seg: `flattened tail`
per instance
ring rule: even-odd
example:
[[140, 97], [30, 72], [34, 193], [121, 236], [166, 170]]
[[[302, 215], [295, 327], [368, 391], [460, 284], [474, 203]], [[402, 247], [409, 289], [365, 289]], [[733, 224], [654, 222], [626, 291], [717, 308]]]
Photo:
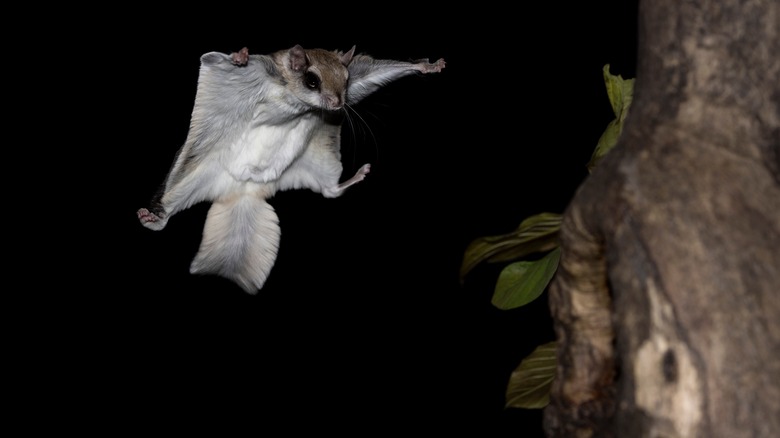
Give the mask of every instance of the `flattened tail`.
[[212, 274], [221, 276], [232, 280], [250, 294], [255, 294], [264, 284], [275, 262], [280, 238], [280, 230], [277, 216], [272, 206], [256, 194], [247, 193], [229, 199], [213, 203], [208, 213], [199, 250], [190, 267], [190, 272], [194, 274]]

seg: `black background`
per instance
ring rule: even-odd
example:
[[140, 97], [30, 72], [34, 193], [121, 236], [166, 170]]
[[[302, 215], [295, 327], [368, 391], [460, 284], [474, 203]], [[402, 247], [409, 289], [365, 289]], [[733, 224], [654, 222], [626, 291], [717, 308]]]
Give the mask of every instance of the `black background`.
[[[613, 0], [577, 5], [559, 4], [471, 9], [452, 6], [429, 12], [401, 5], [377, 5], [377, 11], [334, 10], [332, 5], [275, 5], [276, 10], [257, 5], [175, 15], [130, 8], [96, 24], [94, 38], [110, 44], [110, 50], [98, 50], [93, 87], [100, 97], [94, 124], [111, 139], [100, 145], [101, 174], [92, 173], [88, 204], [109, 213], [106, 221], [69, 237], [90, 242], [89, 263], [79, 260], [70, 272], [89, 299], [90, 310], [72, 323], [86, 327], [79, 339], [100, 360], [88, 366], [85, 378], [98, 386], [93, 395], [103, 414], [124, 428], [142, 432], [153, 425], [174, 431], [215, 419], [265, 432], [284, 427], [286, 437], [309, 431], [375, 437], [379, 431], [398, 434], [463, 432], [469, 436], [541, 436], [542, 410], [503, 409], [508, 374], [537, 345], [554, 339], [545, 296], [525, 307], [503, 312], [489, 303], [500, 266], [480, 266], [461, 286], [457, 274], [466, 245], [476, 237], [508, 233], [530, 214], [562, 211], [587, 175], [586, 164], [612, 114], [603, 83], [602, 67], [609, 62], [613, 73], [634, 78], [636, 58], [636, 2]], [[356, 106], [342, 132], [344, 179], [365, 162], [373, 163], [369, 177], [335, 200], [307, 191], [280, 192], [270, 201], [279, 215], [282, 234], [278, 259], [264, 288], [254, 297], [223, 278], [189, 275], [188, 266], [198, 248], [208, 204], [200, 204], [174, 216], [163, 231], [153, 232], [138, 224], [135, 211], [147, 205], [187, 135], [201, 54], [211, 51], [231, 52], [247, 46], [251, 53], [267, 53], [295, 46], [359, 51], [380, 58], [405, 60], [445, 58], [447, 65], [441, 74], [407, 77], [390, 84]], [[102, 184], [111, 185], [110, 196], [99, 195]]]

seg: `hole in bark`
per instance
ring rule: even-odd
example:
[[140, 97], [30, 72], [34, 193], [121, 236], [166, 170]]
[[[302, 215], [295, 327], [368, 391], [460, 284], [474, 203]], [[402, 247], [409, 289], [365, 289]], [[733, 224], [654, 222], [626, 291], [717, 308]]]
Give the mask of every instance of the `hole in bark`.
[[676, 358], [673, 350], [669, 349], [665, 353], [662, 359], [662, 372], [665, 380], [669, 383], [675, 382], [677, 379], [677, 373]]

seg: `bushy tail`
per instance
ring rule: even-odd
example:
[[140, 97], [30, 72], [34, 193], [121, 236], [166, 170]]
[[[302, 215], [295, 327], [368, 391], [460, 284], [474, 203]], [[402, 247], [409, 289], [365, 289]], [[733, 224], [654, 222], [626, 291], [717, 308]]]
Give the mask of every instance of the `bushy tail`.
[[278, 218], [272, 206], [256, 194], [247, 193], [229, 199], [213, 203], [208, 213], [199, 250], [191, 265], [190, 272], [194, 274], [216, 274], [234, 281], [248, 293], [255, 294], [263, 285], [276, 260], [280, 236]]

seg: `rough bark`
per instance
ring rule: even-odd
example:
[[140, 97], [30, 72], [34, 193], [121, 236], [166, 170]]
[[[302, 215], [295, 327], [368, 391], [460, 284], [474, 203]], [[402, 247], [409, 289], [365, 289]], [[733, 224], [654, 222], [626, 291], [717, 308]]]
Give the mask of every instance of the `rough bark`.
[[640, 2], [638, 62], [634, 101], [618, 146], [605, 157], [577, 193], [564, 215], [561, 264], [549, 296], [559, 342], [559, 364], [549, 407], [544, 411], [547, 436], [688, 437], [780, 437], [780, 3], [774, 0], [655, 0]]

